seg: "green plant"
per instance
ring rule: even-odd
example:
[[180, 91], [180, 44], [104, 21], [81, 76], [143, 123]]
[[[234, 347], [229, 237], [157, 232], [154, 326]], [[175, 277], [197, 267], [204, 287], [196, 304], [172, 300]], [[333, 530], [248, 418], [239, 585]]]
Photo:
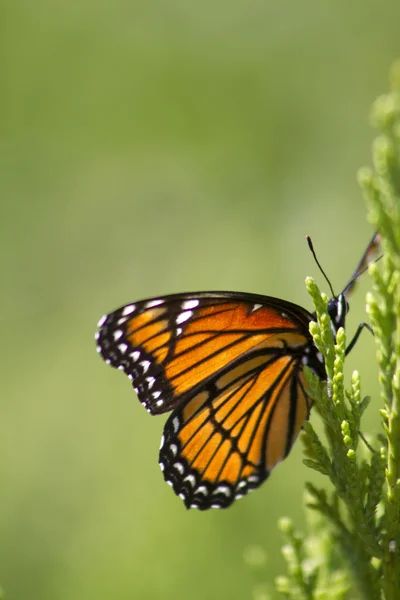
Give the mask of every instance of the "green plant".
[[367, 310], [375, 336], [381, 398], [383, 407], [380, 411], [384, 435], [372, 442], [373, 448], [361, 441], [361, 418], [368, 405], [368, 397], [362, 398], [360, 378], [356, 371], [352, 375], [350, 389], [345, 390], [343, 369], [345, 360], [346, 336], [342, 328], [334, 341], [327, 311], [327, 299], [310, 277], [305, 281], [314, 303], [318, 322], [310, 325], [315, 344], [324, 356], [329, 384], [322, 382], [308, 369], [307, 378], [316, 409], [320, 414], [325, 428], [326, 442], [321, 440], [310, 423], [306, 422], [302, 436], [307, 457], [304, 461], [306, 465], [328, 477], [332, 485], [331, 491], [306, 483], [306, 507], [309, 533], [305, 537], [295, 531], [291, 522], [285, 519], [279, 524], [286, 541], [283, 551], [288, 573], [276, 580], [277, 589], [290, 600], [310, 600], [360, 598], [367, 600], [398, 600], [400, 596], [400, 206], [400, 61], [392, 69], [390, 93], [376, 100], [373, 110], [373, 122], [380, 132], [373, 147], [374, 169], [360, 170], [359, 181], [367, 201], [370, 221], [382, 236], [383, 259], [368, 266], [374, 289], [367, 297]]

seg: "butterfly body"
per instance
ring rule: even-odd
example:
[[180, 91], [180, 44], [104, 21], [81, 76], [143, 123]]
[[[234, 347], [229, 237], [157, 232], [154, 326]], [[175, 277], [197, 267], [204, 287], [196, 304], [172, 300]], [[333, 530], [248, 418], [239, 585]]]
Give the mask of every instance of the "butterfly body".
[[[165, 479], [188, 507], [207, 509], [213, 507], [224, 508], [261, 484], [277, 464], [286, 457], [310, 412], [312, 402], [308, 394], [304, 377], [304, 367], [309, 366], [322, 381], [327, 379], [323, 358], [314, 345], [308, 326], [316, 316], [296, 304], [274, 297], [235, 292], [195, 292], [153, 298], [126, 305], [99, 320], [96, 336], [97, 350], [105, 361], [128, 376], [140, 401], [150, 414], [156, 415], [172, 411], [165, 425], [160, 447], [159, 460]], [[343, 293], [332, 298], [328, 305], [333, 335], [344, 325], [348, 309], [347, 296], [359, 274], [380, 242], [379, 234], [375, 234]], [[354, 344], [360, 332], [360, 327], [350, 346]]]

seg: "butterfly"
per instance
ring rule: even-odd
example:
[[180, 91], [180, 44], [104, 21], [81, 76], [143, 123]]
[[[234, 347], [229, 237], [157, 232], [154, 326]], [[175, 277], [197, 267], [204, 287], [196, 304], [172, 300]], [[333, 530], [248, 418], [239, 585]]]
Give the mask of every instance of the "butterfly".
[[[129, 303], [99, 320], [96, 336], [97, 350], [106, 363], [124, 372], [129, 378], [140, 401], [151, 415], [173, 411], [165, 423], [159, 454], [159, 461], [165, 479], [188, 508], [224, 508], [259, 486], [267, 478], [274, 467], [287, 456], [305, 421], [309, 416], [312, 402], [307, 392], [303, 366], [311, 368], [322, 381], [327, 379], [323, 358], [315, 347], [308, 326], [317, 317], [300, 306], [278, 298], [248, 293], [216, 291], [175, 294]], [[344, 291], [336, 297], [333, 292], [328, 307], [333, 335], [344, 325], [349, 306], [346, 298], [354, 287], [356, 280], [380, 245], [380, 234], [375, 233]], [[365, 324], [361, 323], [347, 351], [352, 348]], [[309, 239], [309, 244], [318, 266], [330, 284], [317, 259]]]

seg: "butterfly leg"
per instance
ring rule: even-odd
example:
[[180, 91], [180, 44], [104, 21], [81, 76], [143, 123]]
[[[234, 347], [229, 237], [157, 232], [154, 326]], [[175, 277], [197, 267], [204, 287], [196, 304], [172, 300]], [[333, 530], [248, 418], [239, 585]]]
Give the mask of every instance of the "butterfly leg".
[[368, 330], [374, 335], [372, 327], [368, 324], [364, 322], [361, 322], [358, 327], [356, 332], [351, 341], [347, 347], [345, 352], [346, 356], [350, 353], [357, 341], [363, 329], [365, 328]]

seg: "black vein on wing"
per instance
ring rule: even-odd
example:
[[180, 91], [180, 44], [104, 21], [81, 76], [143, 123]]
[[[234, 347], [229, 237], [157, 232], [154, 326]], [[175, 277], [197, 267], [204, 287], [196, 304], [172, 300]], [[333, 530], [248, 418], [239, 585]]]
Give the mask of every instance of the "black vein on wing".
[[[239, 376], [216, 394], [210, 402], [217, 399], [220, 394], [229, 387], [233, 387], [232, 391], [218, 408], [214, 412], [210, 406], [210, 415], [201, 423], [199, 427], [185, 443], [182, 448], [186, 446], [206, 423], [211, 423], [217, 432], [221, 434], [221, 440], [219, 444], [203, 469], [202, 474], [204, 473], [222, 444], [228, 439], [233, 450], [238, 453], [242, 460], [242, 472], [245, 466], [249, 465], [258, 469], [262, 468], [262, 465], [258, 465], [251, 462], [247, 457], [248, 450], [251, 446], [257, 433], [263, 414], [262, 409], [253, 430], [253, 433], [249, 440], [245, 453], [239, 449], [238, 442], [253, 412], [262, 401], [267, 406], [272, 393], [285, 377], [292, 366], [293, 361], [287, 364], [267, 391], [249, 407], [232, 425], [229, 430], [224, 429], [224, 423], [232, 414], [236, 410], [239, 403], [249, 394], [251, 394], [253, 388], [264, 369], [274, 363], [280, 357], [272, 357], [274, 358], [263, 365], [256, 367], [248, 372]], [[245, 385], [253, 376], [253, 380], [251, 386], [248, 390], [244, 391], [236, 403], [224, 417], [224, 420], [220, 422], [215, 419], [215, 412], [218, 410], [236, 394], [240, 388]], [[243, 423], [237, 436], [232, 437], [230, 433], [243, 419]], [[194, 462], [200, 453], [208, 443], [209, 437], [204, 442], [204, 443], [198, 450], [192, 462]], [[198, 415], [204, 408], [203, 403], [189, 419], [187, 423]], [[223, 464], [220, 469], [219, 476], [222, 471], [230, 454], [229, 452]], [[239, 386], [235, 387], [233, 386], [240, 382]], [[208, 385], [209, 394], [213, 394], [210, 390]], [[259, 371], [255, 379], [254, 374]], [[278, 393], [277, 403], [279, 399], [280, 393]], [[269, 425], [271, 417], [267, 420]]]

